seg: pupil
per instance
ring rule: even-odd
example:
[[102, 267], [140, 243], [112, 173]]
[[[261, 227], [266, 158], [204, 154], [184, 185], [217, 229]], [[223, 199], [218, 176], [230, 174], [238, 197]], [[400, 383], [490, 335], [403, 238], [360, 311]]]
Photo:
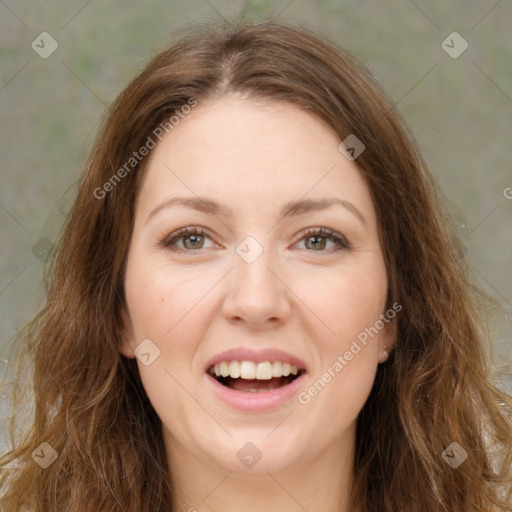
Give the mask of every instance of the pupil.
[[[321, 249], [325, 248], [325, 237], [313, 236], [308, 238], [310, 239], [308, 240], [316, 240], [316, 242], [312, 244], [314, 248], [321, 248]], [[319, 241], [317, 240], [321, 240], [320, 243], [316, 243]]]
[[[196, 247], [198, 246], [194, 244], [199, 241], [200, 241], [198, 235], [189, 235], [185, 237], [185, 245], [187, 248], [187, 241], [191, 242], [192, 243], [192, 247]], [[188, 248], [190, 248], [189, 246]]]

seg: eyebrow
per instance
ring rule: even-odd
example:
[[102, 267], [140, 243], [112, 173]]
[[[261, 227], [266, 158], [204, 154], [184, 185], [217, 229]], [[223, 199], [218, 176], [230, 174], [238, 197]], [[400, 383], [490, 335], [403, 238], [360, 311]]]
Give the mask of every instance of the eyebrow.
[[[323, 210], [338, 205], [348, 210], [361, 221], [365, 228], [368, 228], [366, 220], [361, 212], [354, 204], [347, 200], [338, 198], [324, 198], [320, 199], [304, 199], [296, 201], [291, 201], [285, 204], [280, 213], [279, 220], [286, 217], [290, 217]], [[227, 218], [233, 218], [233, 211], [226, 206], [206, 197], [173, 197], [167, 199], [155, 207], [149, 214], [146, 220], [146, 223], [160, 211], [165, 208], [178, 207], [183, 207], [195, 210], [207, 214]]]

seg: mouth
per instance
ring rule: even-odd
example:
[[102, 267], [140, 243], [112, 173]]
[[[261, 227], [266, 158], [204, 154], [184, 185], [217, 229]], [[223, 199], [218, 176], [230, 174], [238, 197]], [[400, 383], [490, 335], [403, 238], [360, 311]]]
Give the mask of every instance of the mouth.
[[305, 369], [298, 367], [287, 362], [279, 361], [262, 361], [256, 363], [252, 361], [224, 361], [208, 367], [208, 373], [223, 386], [231, 390], [248, 393], [260, 393], [275, 390], [286, 387], [305, 373]]

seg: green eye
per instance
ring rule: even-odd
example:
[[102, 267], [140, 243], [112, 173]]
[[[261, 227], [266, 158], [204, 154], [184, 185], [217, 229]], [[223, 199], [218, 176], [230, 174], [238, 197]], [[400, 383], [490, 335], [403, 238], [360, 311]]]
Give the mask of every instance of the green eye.
[[[328, 241], [334, 243], [337, 249], [349, 249], [350, 246], [347, 240], [342, 236], [340, 236], [328, 229], [324, 228], [310, 228], [302, 238], [300, 241], [304, 241], [306, 248], [318, 252], [322, 252], [326, 247]], [[308, 246], [308, 240], [313, 242]]]
[[[162, 242], [162, 246], [176, 252], [181, 252], [185, 251], [190, 252], [206, 248], [205, 243], [206, 239], [212, 240], [201, 227], [185, 227], [171, 234]], [[326, 252], [327, 244], [330, 240], [334, 245], [334, 250], [349, 249], [350, 245], [346, 238], [326, 228], [309, 228], [303, 235], [299, 242], [304, 242], [305, 248], [315, 252]], [[179, 241], [183, 241], [180, 246]]]
[[[201, 248], [204, 244], [204, 239], [200, 238], [204, 235], [199, 235], [195, 234], [197, 235], [187, 235], [180, 237], [184, 240], [184, 244], [185, 248], [190, 249]], [[188, 240], [189, 244], [186, 244]]]
[[[204, 248], [205, 238], [209, 238], [202, 228], [188, 227], [179, 230], [171, 235], [166, 239], [164, 241], [162, 245], [165, 247], [175, 251], [196, 250]], [[175, 244], [181, 240], [183, 240], [182, 247]]]

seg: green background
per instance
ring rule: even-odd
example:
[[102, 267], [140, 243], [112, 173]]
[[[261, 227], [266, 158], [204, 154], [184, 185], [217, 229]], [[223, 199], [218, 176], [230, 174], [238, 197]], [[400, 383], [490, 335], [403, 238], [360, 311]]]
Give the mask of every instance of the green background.
[[[57, 237], [102, 115], [112, 100], [153, 55], [180, 35], [176, 32], [194, 24], [223, 19], [231, 20], [243, 12], [255, 19], [276, 19], [303, 24], [352, 51], [369, 65], [414, 132], [432, 172], [447, 197], [456, 220], [474, 281], [504, 306], [496, 313], [495, 357], [497, 381], [512, 391], [510, 316], [512, 308], [512, 229], [512, 202], [504, 193], [512, 184], [511, 158], [512, 70], [510, 23], [512, 19], [512, 2], [504, 0], [438, 1], [403, 0], [373, 1], [239, 1], [203, 0], [122, 2], [118, 1], [77, 1], [39, 2], [5, 0], [0, 1], [0, 100], [2, 135], [0, 139], [1, 169], [0, 218], [2, 236], [0, 266], [0, 375], [12, 359], [14, 335], [43, 304], [44, 251]], [[58, 42], [58, 49], [44, 60], [30, 46], [42, 32], [47, 32]], [[468, 49], [457, 58], [452, 58], [442, 49], [441, 43], [454, 31], [468, 42]], [[0, 395], [0, 416], [8, 417], [8, 408]]]

